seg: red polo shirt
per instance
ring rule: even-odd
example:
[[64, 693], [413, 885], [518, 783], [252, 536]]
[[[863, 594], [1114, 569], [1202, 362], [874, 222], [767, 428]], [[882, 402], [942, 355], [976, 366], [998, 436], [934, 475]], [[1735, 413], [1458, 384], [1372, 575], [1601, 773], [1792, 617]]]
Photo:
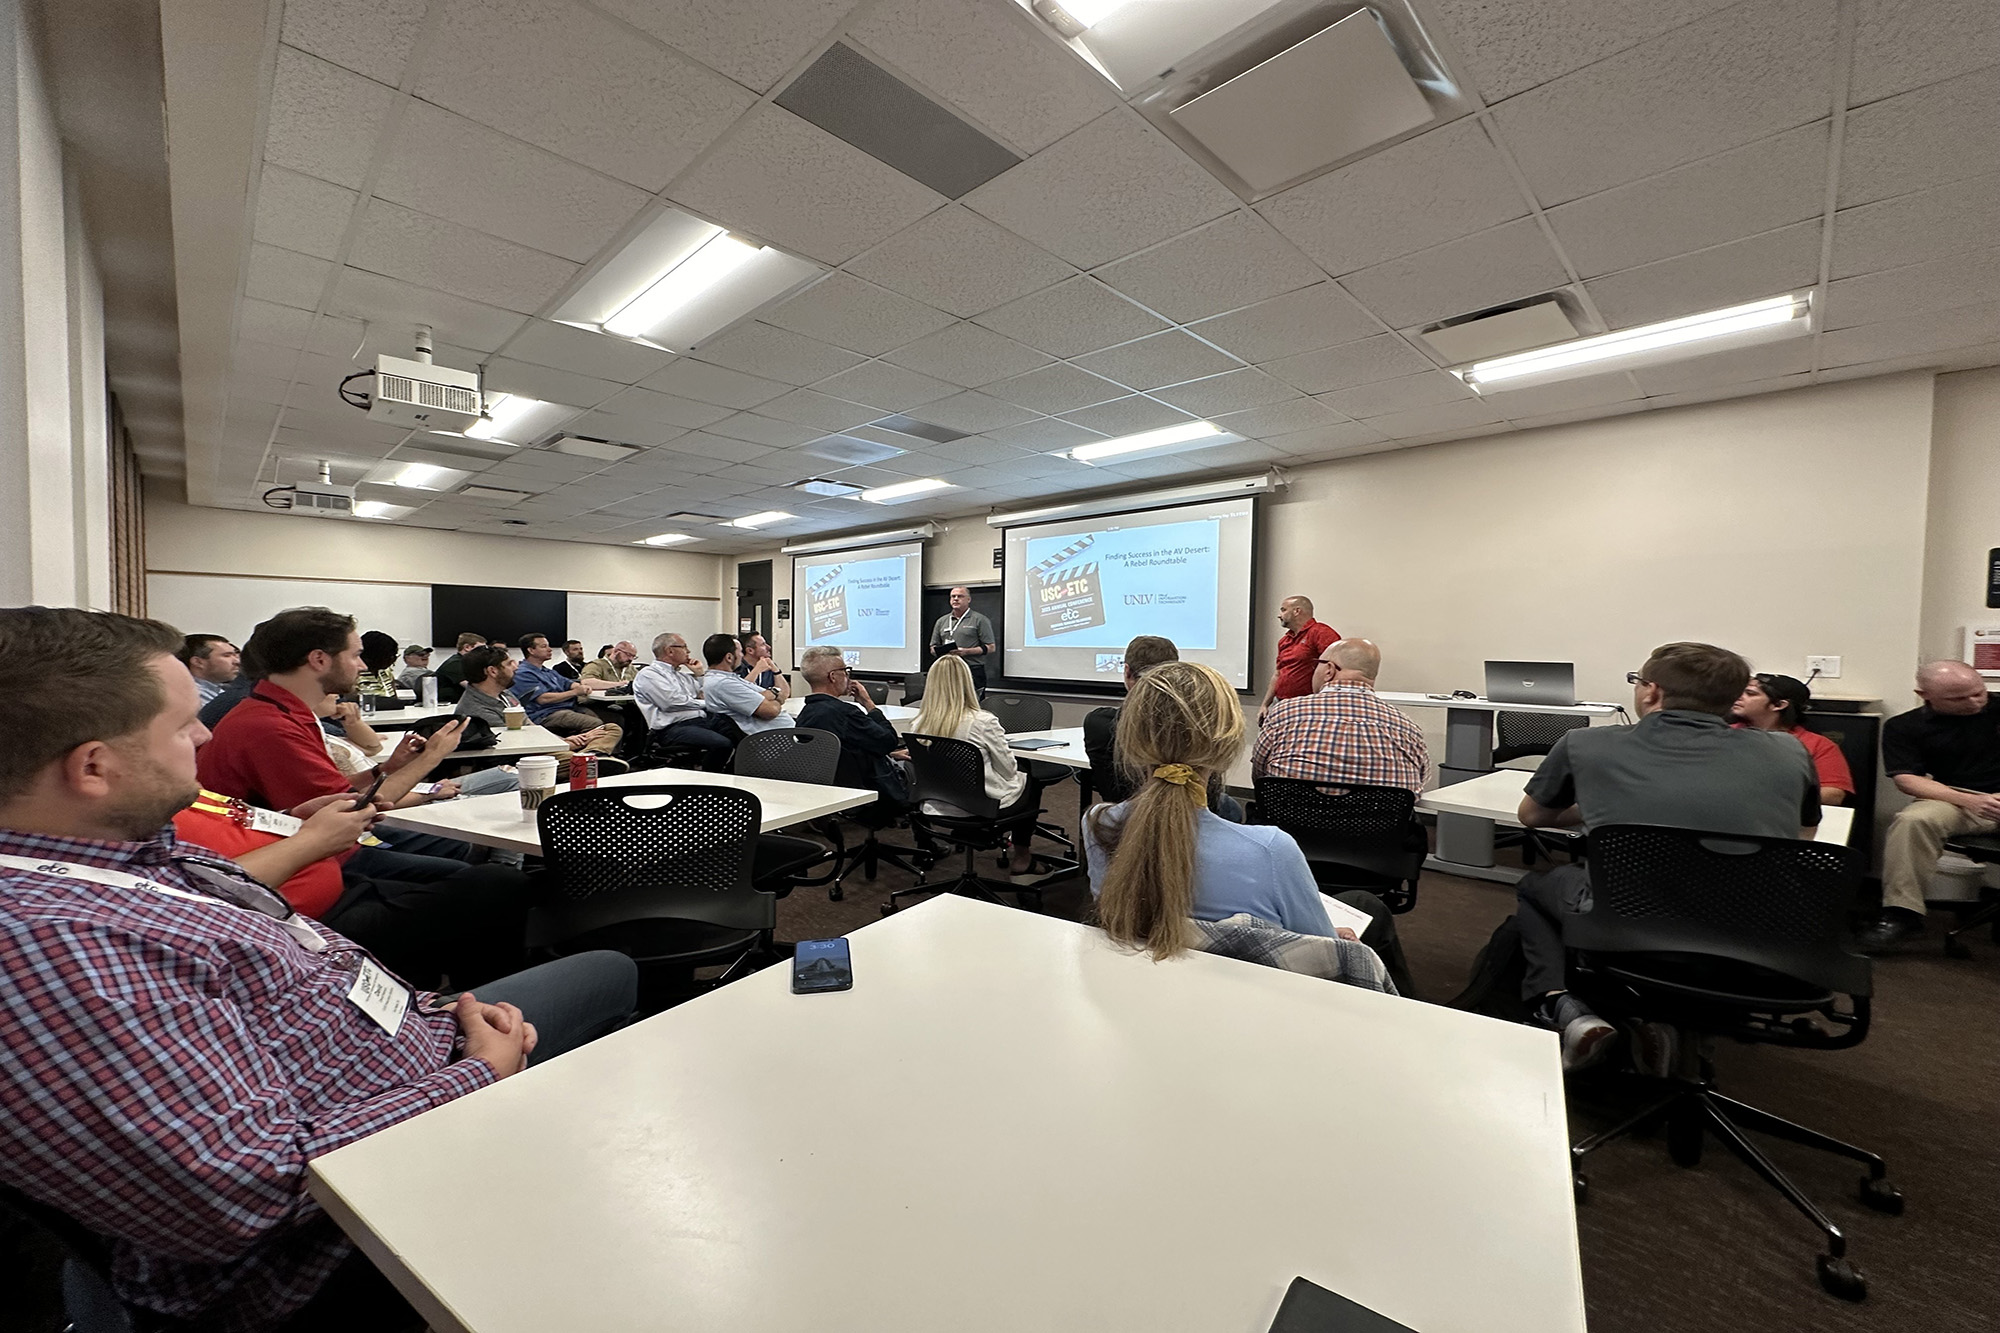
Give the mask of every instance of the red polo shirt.
[[[207, 848], [228, 859], [238, 859], [244, 852], [267, 846], [280, 840], [278, 836], [241, 828], [227, 817], [189, 808], [172, 817], [176, 833], [182, 841]], [[345, 888], [338, 857], [328, 857], [309, 864], [277, 888], [280, 894], [301, 914], [318, 919], [337, 902]]]
[[1333, 628], [1315, 619], [1298, 629], [1286, 632], [1278, 645], [1274, 683], [1274, 699], [1301, 697], [1312, 693], [1312, 678], [1319, 658], [1326, 648], [1341, 637]]
[[[1830, 738], [1801, 727], [1785, 729], [1787, 733], [1799, 740], [1814, 762], [1819, 785], [1834, 787], [1852, 796], [1856, 793], [1849, 765], [1843, 753]], [[1748, 724], [1739, 722], [1731, 725], [1736, 729], [1746, 729]]]
[[198, 751], [197, 763], [200, 785], [219, 794], [237, 797], [267, 809], [287, 811], [316, 797], [354, 790], [329, 757], [317, 718], [296, 695], [267, 681], [258, 681], [251, 693], [217, 724], [211, 740]]

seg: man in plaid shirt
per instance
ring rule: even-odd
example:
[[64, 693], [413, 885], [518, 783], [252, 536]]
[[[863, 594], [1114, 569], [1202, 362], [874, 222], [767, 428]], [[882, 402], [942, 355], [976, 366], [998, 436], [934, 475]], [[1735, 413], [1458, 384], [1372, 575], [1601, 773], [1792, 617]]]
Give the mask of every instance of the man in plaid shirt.
[[0, 693], [0, 1181], [101, 1238], [114, 1290], [143, 1330], [396, 1329], [422, 1324], [304, 1192], [308, 1160], [492, 1083], [618, 1025], [632, 1008], [636, 977], [631, 961], [615, 954], [583, 954], [453, 997], [414, 992], [344, 937], [295, 914], [269, 886], [351, 843], [373, 816], [344, 800], [322, 801], [292, 833], [233, 862], [175, 838], [168, 819], [196, 800], [195, 751], [207, 737], [193, 680], [171, 655], [181, 636], [161, 623], [75, 609], [0, 609], [0, 657], [42, 663], [89, 692], [91, 709], [47, 711], [27, 692]]
[[1323, 649], [1313, 675], [1313, 693], [1276, 701], [1265, 715], [1253, 753], [1253, 774], [1325, 782], [1401, 787], [1421, 795], [1429, 767], [1423, 730], [1398, 709], [1380, 700], [1373, 691], [1380, 664], [1379, 648], [1366, 639], [1343, 639]]

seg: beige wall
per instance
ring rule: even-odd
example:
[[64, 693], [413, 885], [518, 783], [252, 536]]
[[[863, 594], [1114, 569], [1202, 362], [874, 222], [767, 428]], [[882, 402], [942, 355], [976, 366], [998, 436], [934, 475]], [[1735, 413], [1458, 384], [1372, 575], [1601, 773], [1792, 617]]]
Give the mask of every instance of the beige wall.
[[1985, 606], [1986, 566], [1989, 551], [2000, 546], [2000, 369], [1984, 369], [1940, 376], [1936, 379], [1932, 458], [1932, 478], [1919, 655], [1924, 659], [1955, 658], [1961, 654], [1961, 628], [1968, 624], [2000, 625], [2000, 609]]

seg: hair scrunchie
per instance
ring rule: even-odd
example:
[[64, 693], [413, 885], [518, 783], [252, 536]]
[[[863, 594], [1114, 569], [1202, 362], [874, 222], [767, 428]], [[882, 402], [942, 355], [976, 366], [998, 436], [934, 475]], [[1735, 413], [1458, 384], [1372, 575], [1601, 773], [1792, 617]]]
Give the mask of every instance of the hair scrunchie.
[[1198, 775], [1196, 770], [1189, 765], [1178, 763], [1170, 763], [1155, 767], [1152, 776], [1176, 785], [1184, 786], [1194, 783]]

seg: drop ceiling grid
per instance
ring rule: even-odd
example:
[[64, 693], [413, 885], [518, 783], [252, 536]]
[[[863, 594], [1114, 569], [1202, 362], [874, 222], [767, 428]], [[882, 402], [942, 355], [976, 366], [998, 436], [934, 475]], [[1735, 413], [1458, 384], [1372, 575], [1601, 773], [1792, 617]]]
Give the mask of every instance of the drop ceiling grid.
[[[1306, 390], [1285, 386], [1288, 396], [1266, 404], [1249, 403], [1244, 396], [1259, 397], [1275, 391], [1262, 378], [1269, 363], [1237, 355], [1226, 344], [1243, 321], [1261, 319], [1255, 308], [1332, 284], [1330, 290], [1352, 293], [1357, 287], [1394, 319], [1420, 314], [1461, 313], [1454, 303], [1473, 289], [1462, 281], [1446, 281], [1414, 302], [1412, 285], [1438, 276], [1423, 265], [1398, 270], [1391, 262], [1399, 255], [1359, 266], [1325, 265], [1301, 253], [1285, 225], [1272, 225], [1283, 217], [1285, 199], [1302, 191], [1312, 191], [1316, 181], [1250, 208], [1230, 197], [1222, 211], [1148, 240], [1125, 253], [1107, 254], [1106, 236], [1096, 235], [1085, 245], [1091, 251], [1105, 251], [1108, 257], [1076, 251], [1069, 241], [1058, 242], [1075, 256], [1095, 261], [1083, 266], [1088, 277], [1070, 276], [1077, 271], [1035, 238], [1007, 225], [991, 212], [979, 212], [977, 190], [963, 203], [939, 202], [925, 207], [906, 222], [889, 225], [879, 219], [863, 223], [863, 230], [881, 231], [846, 259], [837, 275], [852, 283], [871, 277], [893, 289], [902, 286], [901, 298], [906, 305], [933, 311], [939, 323], [927, 332], [906, 312], [900, 332], [909, 338], [877, 346], [844, 348], [819, 335], [827, 332], [828, 315], [822, 312], [811, 330], [785, 328], [787, 313], [783, 307], [765, 314], [765, 323], [744, 325], [811, 339], [809, 350], [819, 358], [812, 371], [786, 371], [786, 351], [771, 350], [759, 366], [725, 367], [737, 373], [792, 386], [792, 393], [745, 404], [730, 403], [744, 422], [737, 430], [772, 437], [795, 438], [796, 431], [779, 429], [778, 423], [792, 424], [783, 409], [771, 411], [771, 402], [785, 402], [792, 414], [810, 417], [805, 426], [822, 429], [822, 422], [844, 421], [858, 411], [914, 410], [919, 417], [924, 404], [963, 399], [964, 419], [1014, 423], [987, 426], [995, 435], [1019, 434], [1037, 422], [1133, 419], [1142, 402], [1183, 417], [1185, 410], [1174, 405], [1170, 398], [1194, 405], [1224, 405], [1247, 422], [1259, 411], [1297, 403], [1334, 411], [1324, 401], [1306, 397]], [[1501, 162], [1517, 201], [1510, 206], [1515, 216], [1532, 219], [1532, 227], [1541, 234], [1541, 246], [1509, 246], [1510, 268], [1527, 262], [1526, 256], [1544, 251], [1553, 267], [1496, 284], [1485, 295], [1525, 283], [1538, 289], [1546, 285], [1568, 285], [1588, 304], [1594, 300], [1606, 281], [1627, 278], [1627, 286], [1635, 286], [1642, 270], [1692, 256], [1712, 254], [1751, 237], [1724, 233], [1749, 226], [1752, 230], [1772, 220], [1773, 213], [1757, 213], [1755, 208], [1731, 225], [1702, 232], [1698, 227], [1678, 233], [1668, 230], [1650, 249], [1615, 254], [1608, 264], [1596, 261], [1580, 270], [1561, 240], [1566, 229], [1578, 233], [1586, 210], [1597, 209], [1601, 216], [1596, 223], [1598, 235], [1618, 230], [1619, 211], [1644, 208], [1643, 195], [1634, 193], [1625, 201], [1607, 197], [1647, 185], [1675, 199], [1688, 190], [1683, 182], [1694, 168], [1717, 173], [1718, 179], [1730, 179], [1731, 158], [1754, 151], [1776, 151], [1787, 136], [1820, 136], [1851, 99], [1830, 89], [1828, 117], [1787, 128], [1752, 127], [1760, 132], [1743, 141], [1716, 147], [1720, 140], [1687, 135], [1688, 142], [1656, 149], [1661, 161], [1680, 153], [1684, 159], [1628, 182], [1591, 193], [1562, 199], [1552, 209], [1528, 186], [1528, 176], [1516, 159], [1512, 138], [1518, 133], [1533, 142], [1537, 172], [1549, 166], [1549, 145], [1537, 139], [1551, 116], [1564, 114], [1566, 103], [1587, 107], [1617, 84], [1617, 70], [1661, 63], [1658, 51], [1711, 51], [1734, 37], [1740, 41], [1745, 23], [1767, 38], [1779, 21], [1745, 12], [1756, 6], [1737, 6], [1731, 10], [1702, 0], [1656, 7], [1640, 26], [1646, 31], [1622, 31], [1619, 17], [1585, 26], [1605, 29], [1584, 34], [1583, 50], [1589, 58], [1579, 58], [1575, 52], [1559, 56], [1546, 77], [1538, 77], [1515, 88], [1490, 73], [1493, 68], [1510, 68], [1505, 60], [1482, 60], [1478, 55], [1481, 35], [1452, 28], [1474, 10], [1491, 15], [1496, 7], [1490, 4], [1436, 0], [1434, 7], [1445, 17], [1446, 52], [1473, 52], [1471, 57], [1452, 57], [1454, 69], [1474, 70], [1481, 90], [1501, 94], [1494, 105], [1479, 105], [1471, 115], [1426, 132], [1388, 152], [1354, 165], [1364, 168], [1407, 149], [1405, 156], [1433, 151], [1427, 142], [1444, 143], [1448, 134], [1460, 143], [1471, 133], [1489, 142], [1491, 150]], [[466, 6], [443, 1], [431, 5], [419, 35], [407, 35], [408, 24], [390, 27], [397, 34], [392, 40], [355, 31], [312, 37], [305, 31], [311, 25], [308, 6], [294, 6], [303, 17], [284, 31], [287, 45], [280, 50], [280, 69], [301, 78], [310, 86], [273, 89], [273, 103], [304, 101], [322, 117], [331, 114], [343, 131], [350, 131], [354, 120], [373, 126], [375, 142], [368, 146], [367, 161], [358, 180], [355, 179], [354, 145], [350, 142], [328, 163], [302, 157], [301, 141], [310, 144], [313, 135], [278, 134], [263, 184], [272, 191], [267, 205], [262, 189], [256, 202], [260, 220], [266, 224], [263, 234], [294, 240], [302, 249], [265, 253], [255, 270], [257, 291], [278, 300], [251, 304], [257, 298], [243, 297], [243, 325], [253, 336], [264, 336], [271, 343], [299, 341], [298, 318], [287, 311], [298, 310], [317, 322], [334, 319], [330, 303], [340, 298], [343, 308], [368, 304], [366, 299], [341, 299], [337, 294], [345, 287], [369, 288], [371, 275], [346, 263], [364, 232], [376, 237], [385, 226], [385, 207], [411, 209], [383, 192], [385, 159], [398, 150], [397, 138], [414, 117], [435, 125], [455, 125], [463, 110], [413, 100], [424, 80], [428, 56], [422, 47], [452, 10], [453, 22], [461, 22]], [[1025, 307], [1068, 283], [1104, 281], [1116, 292], [1121, 278], [1130, 290], [1119, 291], [1119, 300], [1129, 303], [1136, 316], [1160, 322], [1152, 329], [1124, 328], [1125, 337], [1100, 347], [1063, 347], [1068, 355], [1039, 351], [1054, 358], [1039, 364], [1042, 372], [1064, 367], [1077, 375], [1091, 374], [1090, 358], [1096, 358], [1099, 371], [1109, 386], [1136, 391], [1098, 403], [1067, 406], [1061, 397], [1043, 399], [1049, 405], [1063, 410], [1053, 414], [1036, 403], [1010, 400], [1005, 393], [991, 392], [996, 382], [951, 387], [952, 391], [898, 408], [867, 402], [852, 410], [834, 407], [841, 399], [841, 375], [849, 376], [847, 384], [866, 384], [864, 371], [880, 376], [893, 368], [907, 375], [924, 373], [898, 365], [922, 355], [913, 350], [940, 331], [962, 326], [959, 321], [971, 319], [976, 326], [991, 317], [1006, 332], [1005, 307], [1020, 304]], [[593, 223], [601, 229], [616, 220], [620, 227], [629, 225], [630, 217], [614, 218], [606, 209], [635, 213], [652, 206], [651, 199], [671, 199], [684, 176], [698, 172], [760, 113], [767, 118], [776, 111], [767, 105], [786, 80], [774, 77], [762, 88], [750, 88], [751, 99], [683, 165], [678, 173], [660, 183], [656, 193], [641, 201], [642, 191], [630, 187], [604, 171], [605, 159], [601, 153], [598, 165], [572, 160], [558, 168], [543, 127], [515, 126], [534, 137], [521, 139], [476, 117], [465, 121], [473, 130], [458, 130], [460, 141], [511, 145], [501, 155], [535, 164], [534, 170], [522, 169], [522, 182], [546, 184], [556, 178], [576, 182], [603, 180], [596, 202], [564, 200], [586, 232]], [[612, 412], [612, 402], [632, 382], [629, 346], [606, 346], [603, 369], [595, 368], [586, 344], [552, 334], [546, 319], [521, 318], [508, 336], [500, 341], [499, 356], [487, 358], [502, 370], [499, 377], [516, 376], [519, 382], [587, 389], [597, 400], [572, 405]], [[1825, 263], [1819, 276], [1822, 284], [1835, 278], [1880, 273], [1883, 269], [1916, 262], [1937, 266], [1924, 269], [1922, 291], [1939, 293], [1938, 300], [1954, 300], [1954, 274], [1964, 267], [1968, 278], [1984, 284], [1987, 266], [1975, 256], [1968, 260], [1960, 259], [1967, 247], [1964, 242], [1940, 237], [1932, 248], [1943, 248], [1943, 255], [1923, 252], [1926, 241], [1904, 237], [1900, 247], [1864, 241], [1848, 250], [1862, 255], [1852, 275], [1840, 271], [1839, 235], [1843, 230], [1865, 237], [1870, 218], [1851, 219], [1836, 210], [1839, 146], [1836, 142], [1827, 152], [1826, 190], [1829, 205], [1823, 210], [1817, 229]], [[937, 33], [949, 33], [954, 11], [976, 6], [980, 0], [955, 0], [926, 10], [923, 16], [928, 36], [899, 46], [889, 28], [900, 11], [893, 3], [866, 7], [834, 16], [835, 24], [806, 44], [796, 31], [786, 53], [791, 58], [791, 70], [804, 64], [833, 40], [865, 29], [886, 61], [938, 96], [937, 89], [952, 86], [948, 67], [922, 68], [924, 50], [937, 51]], [[1114, 97], [1095, 106], [1090, 96], [1078, 96], [1063, 104], [1067, 109], [1031, 132], [1025, 119], [999, 125], [991, 101], [976, 106], [981, 96], [972, 91], [942, 97], [968, 118], [1020, 149], [1035, 148], [1024, 168], [1074, 135], [1097, 124], [1117, 128], [1107, 141], [1136, 143], [1158, 139], [1157, 131], [1120, 109]], [[1948, 319], [1937, 318], [1928, 309], [1907, 310], [1896, 302], [1874, 297], [1872, 305], [1854, 298], [1855, 309], [1891, 316], [1869, 322], [1847, 340], [1847, 345], [1860, 348], [1893, 345], [1893, 335], [1899, 328], [1910, 327], [1910, 336], [1917, 337], [1913, 321], [1931, 320], [1924, 338], [1972, 337], [1982, 326], [1962, 314]], [[1168, 332], [1212, 350], [1218, 360], [1193, 366], [1201, 373], [1184, 375], [1177, 370], [1147, 372], [1131, 367], [1146, 349], [1133, 350], [1160, 332]], [[1007, 245], [1012, 240], [1018, 242], [1010, 274], [989, 282], [981, 273], [981, 283], [954, 275], [952, 244], [938, 244], [939, 235], [966, 251], [969, 237], [979, 236]], [[1539, 14], [1542, 7], [1522, 0], [1497, 7], [1508, 12], [1491, 29], [1496, 49], [1512, 42], [1519, 50], [1547, 43], [1546, 17]], [[1977, 64], [1969, 68], [1952, 67], [1934, 77], [1906, 70], [1875, 93], [1877, 103], [1921, 92], [1942, 99], [1947, 93], [1969, 96], [1957, 90], [1932, 91], [1950, 80], [1971, 80], [1974, 88], [1983, 70]], [[551, 264], [575, 262], [573, 257], [549, 255], [550, 264], [511, 286], [488, 286], [482, 294], [516, 304], [541, 290], [537, 284], [565, 274], [554, 290], [539, 301], [538, 311], [546, 313], [574, 271], [554, 268]], [[546, 246], [563, 243], [561, 238], [533, 230], [532, 219], [496, 216], [491, 209], [479, 220], [484, 223], [478, 230], [498, 243], [521, 246], [524, 235], [541, 238]], [[1909, 191], [1867, 198], [1864, 203], [1902, 202], [1896, 218], [1931, 223], [1952, 234], [1950, 218], [1935, 216], [1949, 211], [1949, 201], [1941, 200], [1926, 213], [1925, 205], [1912, 201]], [[1214, 283], [1214, 268], [1237, 263], [1246, 276], [1244, 299], [1229, 309], [1216, 310], [1217, 292], [1229, 286]], [[300, 347], [293, 351], [295, 372], [288, 385], [287, 402], [299, 391], [331, 388], [315, 380], [328, 358], [309, 359]], [[403, 218], [399, 236], [430, 236], [434, 253], [452, 247], [437, 237], [460, 236], [442, 226], [465, 226], [447, 217], [421, 223]], [[1357, 309], [1373, 335], [1403, 343], [1412, 353], [1423, 355], [1422, 345], [1406, 338], [1366, 300]], [[1070, 74], [1068, 66], [1047, 63], [1045, 51], [1027, 53], [1021, 30], [1007, 33], [1009, 59], [1039, 66], [1065, 80]], [[729, 62], [724, 49], [711, 43], [707, 62], [698, 53], [673, 49], [658, 32], [648, 30], [639, 42], [716, 69]], [[585, 8], [599, 17], [610, 16], [628, 25], [652, 10], [626, 0], [599, 0]], [[1895, 125], [1888, 110], [1878, 112], [1876, 123], [1887, 127], [1869, 142], [1877, 160], [1894, 155], [1895, 129], [1918, 133], [1916, 127]], [[239, 399], [246, 416], [255, 416], [257, 396], [268, 397], [277, 377], [255, 371], [249, 379], [256, 387], [232, 400], [232, 415]], [[1831, 11], [1825, 0], [1785, 0], [1780, 17], [1791, 16], [1796, 20]], [[333, 255], [313, 252], [327, 250], [331, 224], [322, 213], [338, 212], [344, 204], [347, 219]], [[1891, 177], [1892, 183], [1936, 184], [1938, 176], [1951, 174], [1950, 169], [1929, 164], [1915, 176]], [[372, 86], [388, 95], [388, 106], [376, 111], [380, 99], [352, 82], [355, 77], [398, 78], [398, 88], [375, 82]], [[420, 271], [435, 282], [468, 286], [468, 274], [454, 274], [442, 263]], [[466, 307], [469, 292], [438, 289], [432, 298], [410, 298], [406, 305], [430, 300]], [[1851, 31], [1842, 30], [1835, 60], [1844, 69], [1855, 40]], [[1101, 367], [1118, 363], [1129, 381], [1158, 380], [1163, 373], [1173, 382], [1133, 385], [1103, 371]], [[931, 387], [944, 381], [926, 374], [929, 385], [892, 391], [899, 403], [912, 392], [931, 393]], [[317, 299], [309, 312], [283, 299], [296, 301], [317, 281]], [[827, 366], [827, 352], [853, 358], [851, 363], [814, 377]], [[997, 380], [1027, 379], [1041, 372], [1012, 366]], [[1390, 422], [1395, 416], [1431, 412], [1423, 406], [1410, 406], [1373, 419]], [[1642, 88], [1675, 81], [1674, 71], [1640, 80]], [[286, 418], [281, 413], [271, 419], [271, 441], [275, 449]], [[1591, 155], [1617, 154], [1617, 142], [1592, 143]], [[1805, 93], [1797, 88], [1777, 99], [1789, 107], [1800, 103]], [[733, 333], [717, 342], [713, 355], [727, 359]], [[1218, 236], [1233, 237], [1233, 244], [1212, 249], [1212, 257], [1202, 255]], [[979, 265], [979, 253], [961, 253], [958, 268]], [[289, 45], [294, 40], [318, 42], [318, 49], [308, 54]], [[1097, 410], [1115, 402], [1132, 401], [1133, 407], [1118, 413]], [[1052, 236], [1044, 218], [1030, 228], [1044, 241]], [[1179, 222], [1207, 210], [1198, 204], [1179, 210]], [[813, 463], [813, 470], [832, 471], [824, 461], [797, 454], [797, 461]], [[1526, 93], [1535, 93], [1533, 101], [1510, 110], [1507, 102]], [[883, 398], [885, 390], [879, 387], [854, 390], [861, 397]], [[1739, 265], [1732, 273], [1776, 272], [1756, 265]], [[485, 263], [495, 267], [504, 251], [488, 249]], [[352, 184], [325, 180], [307, 168], [348, 179]], [[837, 1], [819, 6], [822, 13], [845, 9]], [[1769, 183], [1764, 174], [1753, 172], [1746, 179], [1758, 184]], [[472, 216], [456, 204], [435, 204], [447, 211], [457, 208], [463, 218]], [[866, 295], [864, 288], [842, 288], [843, 296]], [[1312, 428], [1271, 434], [1282, 443], [1285, 434], [1311, 433]], [[1300, 418], [1268, 415], [1267, 420], [1288, 424]], [[1170, 169], [1159, 159], [1169, 180], [1182, 172], [1177, 165]], [[704, 364], [711, 349], [702, 349], [691, 360]], [[1171, 209], [1148, 224], [1155, 233]], [[1583, 280], [1583, 273], [1608, 266], [1608, 271]], [[1919, 33], [1915, 40], [1935, 44], [1934, 35]], [[1001, 22], [1018, 26], [1020, 17], [1009, 14]], [[1820, 50], [1826, 43], [1816, 34], [1807, 34]], [[786, 451], [798, 446], [784, 445], [777, 457], [791, 461]], [[1700, 219], [1699, 205], [1689, 208], [1690, 218]], [[1856, 86], [1853, 98], [1858, 101], [1868, 91]], [[1975, 302], [1959, 300], [1955, 308], [1975, 307]], [[1969, 46], [1979, 51], [1984, 30]], [[1064, 489], [1059, 480], [1051, 479], [1049, 490]], [[381, 337], [379, 328], [368, 328], [371, 340]], [[776, 57], [766, 53], [762, 58], [767, 69]], [[978, 226], [965, 226], [963, 218], [978, 218]], [[1527, 412], [1500, 420], [1528, 420]], [[1024, 34], [1031, 47], [1038, 35], [1029, 31]], [[1925, 118], [1902, 115], [1920, 127]], [[1142, 230], [1126, 230], [1126, 237], [1146, 235]], [[1490, 413], [1510, 410], [1498, 401]], [[1795, 207], [1773, 202], [1779, 213]], [[1229, 378], [1238, 375], [1257, 376], [1254, 381]], [[770, 470], [767, 459], [757, 464], [762, 472]], [[618, 464], [605, 465], [600, 472], [614, 472]], [[1331, 397], [1347, 391], [1338, 387], [1326, 393]], [[1411, 419], [1412, 427], [1429, 423], [1424, 419]], [[1296, 360], [1314, 349], [1287, 355]], [[1978, 192], [1959, 189], [1954, 198]], [[1762, 237], [1775, 234], [1767, 226], [1759, 233]], [[486, 246], [484, 241], [465, 240], [468, 245]], [[1366, 270], [1378, 270], [1372, 285]], [[472, 297], [472, 306], [492, 305]], [[1781, 108], [1771, 115], [1796, 115]], [[991, 186], [1024, 169], [1004, 174]], [[795, 322], [804, 322], [804, 303]], [[502, 7], [518, 12], [520, 2]], [[906, 458], [923, 458], [920, 448]], [[1055, 178], [1073, 178], [1074, 169]], [[1020, 454], [1009, 445], [993, 446]], [[562, 171], [582, 172], [584, 175], [560, 175]], [[447, 341], [447, 334], [441, 327], [439, 341]], [[618, 370], [609, 368], [612, 361], [622, 362]], [[834, 283], [835, 276], [822, 280], [822, 285]], [[1169, 317], [1160, 307], [1166, 307], [1178, 318]], [[379, 290], [372, 293], [378, 301], [385, 293]], [[1550, 282], [1560, 270], [1561, 283]], [[391, 187], [410, 194], [408, 186]], [[950, 304], [951, 310], [940, 309], [939, 303]], [[1700, 84], [1687, 87], [1691, 96]], [[1886, 58], [1876, 53], [1877, 66]], [[1424, 364], [1436, 364], [1425, 354]], [[511, 231], [511, 236], [496, 235], [500, 231]], [[493, 309], [494, 318], [506, 312]], [[583, 251], [573, 246], [571, 256]], [[1134, 187], [1144, 178], [1133, 177]]]

